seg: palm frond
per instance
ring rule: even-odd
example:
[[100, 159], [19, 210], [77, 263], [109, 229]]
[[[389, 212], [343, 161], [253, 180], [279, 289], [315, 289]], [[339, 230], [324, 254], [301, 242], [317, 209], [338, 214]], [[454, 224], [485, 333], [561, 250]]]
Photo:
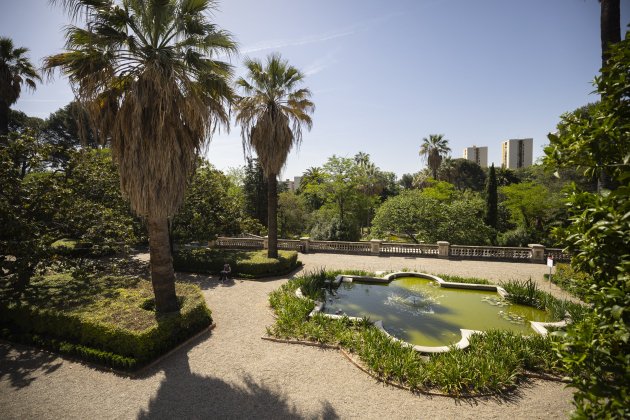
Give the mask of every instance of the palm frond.
[[236, 51], [236, 45], [227, 32], [220, 30], [208, 20], [206, 11], [216, 3], [209, 0], [123, 0], [119, 2], [91, 0], [58, 1], [72, 14], [83, 13], [87, 23], [82, 27], [70, 26], [66, 29], [67, 51], [46, 58], [44, 65], [49, 74], [58, 69], [69, 77], [78, 100], [85, 108], [91, 125], [102, 142], [109, 142], [120, 169], [121, 188], [138, 214], [159, 217], [172, 216], [182, 201], [187, 181], [194, 168], [198, 154], [216, 129], [229, 126], [228, 108], [235, 97], [231, 86], [232, 66], [210, 57]]

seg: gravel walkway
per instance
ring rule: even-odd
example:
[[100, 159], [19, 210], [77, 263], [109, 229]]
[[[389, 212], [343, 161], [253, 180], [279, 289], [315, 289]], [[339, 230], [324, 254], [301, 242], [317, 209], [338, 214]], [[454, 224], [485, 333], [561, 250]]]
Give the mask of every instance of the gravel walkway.
[[[489, 398], [466, 400], [418, 395], [379, 383], [352, 365], [338, 351], [269, 342], [259, 339], [274, 319], [267, 303], [267, 294], [285, 282], [286, 278], [257, 281], [234, 280], [220, 285], [216, 277], [180, 275], [181, 279], [199, 283], [218, 326], [211, 333], [203, 335], [136, 378], [123, 377], [27, 347], [0, 342], [0, 419], [44, 418], [275, 418], [461, 418], [546, 418], [567, 418], [571, 410], [571, 392], [563, 384], [536, 380], [526, 384], [508, 399]], [[547, 269], [544, 265], [464, 261], [445, 261], [436, 259], [309, 254], [300, 256], [307, 270], [322, 267], [393, 271], [405, 268], [428, 272], [476, 276], [497, 280], [514, 278], [540, 280]], [[551, 289], [554, 294], [560, 295], [557, 289]]]

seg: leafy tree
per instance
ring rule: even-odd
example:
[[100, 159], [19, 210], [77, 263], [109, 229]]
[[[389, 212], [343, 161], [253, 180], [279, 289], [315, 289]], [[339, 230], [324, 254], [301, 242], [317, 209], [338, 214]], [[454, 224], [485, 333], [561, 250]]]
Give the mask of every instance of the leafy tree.
[[498, 204], [497, 181], [495, 168], [493, 163], [489, 170], [489, 175], [487, 181], [485, 194], [486, 198], [485, 223], [489, 226], [495, 229], [497, 228], [498, 218]]
[[33, 171], [42, 169], [46, 164], [46, 160], [50, 153], [50, 148], [44, 146], [38, 138], [36, 134], [37, 133], [27, 127], [23, 132], [16, 132], [10, 133], [8, 140], [8, 144], [5, 144], [6, 150], [5, 149], [6, 158], [10, 159], [14, 167], [18, 172], [19, 179], [24, 179], [26, 175]]
[[71, 238], [94, 245], [92, 253], [118, 251], [145, 238], [144, 231], [145, 227], [141, 220], [133, 215], [128, 202], [123, 197], [120, 191], [119, 172], [117, 165], [113, 162], [111, 149], [84, 149], [71, 152], [64, 173], [44, 172], [35, 177], [46, 186], [46, 178], [52, 177], [55, 188], [43, 197], [56, 204], [52, 217], [53, 223], [57, 225], [60, 237]]
[[432, 134], [427, 138], [423, 138], [419, 153], [426, 161], [432, 173], [432, 178], [437, 179], [437, 171], [444, 157], [445, 157], [449, 154], [451, 150], [448, 145], [448, 140], [444, 138], [444, 134]]
[[75, 102], [71, 103], [51, 114], [42, 124], [40, 136], [44, 142], [52, 146], [50, 161], [53, 167], [64, 167], [71, 157], [71, 152], [78, 149], [82, 146], [90, 147], [94, 148], [98, 146], [96, 136], [91, 129], [88, 123], [88, 117], [79, 103]]
[[17, 160], [31, 161], [27, 166], [36, 167], [44, 158], [38, 151], [38, 144], [35, 138], [27, 133], [11, 133], [6, 144], [0, 148], [0, 208], [0, 273], [14, 279], [15, 290], [21, 291], [25, 287], [41, 261], [47, 259], [49, 252], [49, 246], [56, 236], [53, 224], [40, 216], [54, 205], [48, 200], [42, 199], [41, 192], [48, 192], [51, 188], [34, 188], [25, 181], [21, 166], [15, 166], [16, 156], [23, 156]]
[[630, 413], [630, 255], [627, 250], [630, 239], [630, 168], [629, 161], [630, 152], [630, 35], [628, 31], [624, 40], [607, 50], [608, 60], [595, 82], [602, 101], [590, 108], [587, 117], [577, 112], [563, 115], [557, 134], [549, 136], [551, 144], [546, 150], [546, 164], [555, 167], [581, 167], [586, 176], [599, 176], [605, 169], [619, 187], [613, 191], [596, 194], [574, 190], [568, 196], [570, 223], [566, 229], [557, 231], [573, 254], [571, 264], [574, 270], [589, 274], [593, 280], [583, 284], [585, 300], [592, 305], [593, 311], [581, 321], [570, 325], [558, 350], [571, 377], [572, 384], [577, 390], [574, 395], [577, 418], [629, 418]]
[[466, 196], [449, 203], [444, 206], [444, 213], [435, 218], [437, 225], [437, 229], [434, 237], [429, 239], [434, 243], [439, 240], [446, 240], [453, 244], [464, 245], [480, 245], [487, 244], [492, 235], [492, 230], [484, 223], [483, 218], [485, 207], [484, 200], [477, 195], [475, 196]]
[[[354, 158], [354, 162], [357, 167], [356, 175], [358, 184], [357, 187], [362, 194], [357, 198], [364, 203], [358, 209], [360, 213], [359, 218], [361, 226], [369, 227], [373, 216], [374, 210], [380, 203], [381, 200], [398, 193], [398, 189], [396, 183], [396, 174], [383, 172], [370, 160], [369, 154], [360, 151]], [[365, 220], [365, 225], [362, 224]]]
[[550, 224], [555, 218], [555, 212], [562, 211], [562, 205], [558, 194], [552, 194], [545, 186], [528, 182], [501, 187], [499, 190], [500, 194], [503, 198], [502, 203], [510, 212], [512, 222], [529, 233], [531, 240], [542, 242], [546, 242], [547, 234], [551, 228]]
[[6, 144], [7, 140], [4, 136], [8, 135], [9, 123], [10, 106], [17, 102], [23, 85], [32, 90], [36, 89], [36, 81], [41, 81], [41, 77], [26, 55], [30, 51], [26, 48], [15, 48], [12, 40], [7, 37], [0, 37], [0, 144]]
[[320, 184], [315, 185], [314, 188], [323, 199], [327, 206], [334, 209], [339, 220], [343, 222], [349, 219], [357, 218], [356, 204], [359, 204], [360, 198], [359, 178], [360, 174], [352, 159], [339, 157], [333, 155], [323, 166], [324, 182]]
[[433, 192], [410, 190], [402, 193], [385, 201], [377, 211], [373, 223], [373, 236], [384, 236], [391, 233], [403, 234], [412, 241], [416, 243], [421, 241], [431, 243], [441, 240], [445, 240], [455, 244], [468, 245], [488, 243], [492, 230], [483, 223], [484, 201], [476, 195], [465, 195], [458, 199], [449, 198], [445, 200]]
[[245, 201], [244, 205], [245, 210], [249, 216], [257, 220], [261, 225], [266, 227], [268, 222], [268, 184], [265, 179], [262, 167], [257, 159], [248, 158], [245, 168], [244, 183], [243, 188]]
[[229, 194], [231, 184], [229, 178], [204, 160], [197, 169], [187, 190], [182, 207], [173, 219], [172, 228], [174, 240], [183, 241], [206, 241], [216, 238], [218, 234], [233, 235], [241, 232], [241, 225], [247, 217], [242, 210], [242, 204], [237, 196]]
[[485, 184], [486, 176], [484, 170], [476, 163], [462, 158], [457, 159], [453, 159], [451, 163], [452, 165], [452, 177], [449, 181], [459, 190], [470, 190], [479, 192], [483, 190]]
[[324, 205], [324, 199], [319, 193], [319, 185], [324, 183], [325, 176], [321, 168], [317, 167], [311, 167], [304, 172], [301, 178], [300, 185], [297, 192], [304, 200], [307, 209], [311, 211], [317, 210]]
[[43, 127], [45, 123], [43, 119], [26, 115], [24, 112], [16, 110], [9, 110], [9, 132], [15, 132], [19, 134], [24, 133], [28, 130], [30, 130], [32, 135], [38, 136]]
[[437, 224], [435, 223], [437, 215], [443, 214], [445, 205], [438, 200], [424, 195], [421, 191], [415, 190], [409, 190], [389, 199], [382, 204], [377, 211], [372, 224], [372, 232], [374, 236], [384, 237], [390, 233], [395, 233], [404, 235], [413, 242], [417, 243], [421, 240], [426, 241], [430, 241], [437, 236]]
[[307, 222], [307, 215], [301, 197], [290, 191], [280, 192], [278, 199], [278, 224], [280, 237], [285, 238], [292, 236], [299, 235], [306, 230]]
[[519, 178], [514, 171], [508, 168], [501, 167], [496, 169], [497, 183], [497, 187], [507, 186], [513, 184], [521, 182]]
[[268, 182], [268, 258], [278, 258], [277, 239], [277, 176], [286, 162], [287, 156], [294, 145], [299, 145], [302, 138], [302, 125], [310, 130], [312, 123], [310, 115], [314, 110], [314, 104], [310, 101], [311, 93], [307, 88], [296, 88], [304, 79], [304, 74], [281, 58], [279, 54], [273, 54], [268, 57], [265, 67], [260, 60], [248, 59], [244, 63], [248, 70], [247, 80], [240, 77], [236, 83], [244, 92], [245, 96], [238, 98], [236, 120], [240, 126], [245, 150], [255, 150]]
[[398, 183], [397, 176], [394, 172], [384, 171], [379, 170], [377, 174], [378, 180], [381, 186], [380, 198], [382, 202], [383, 201], [390, 197], [397, 195], [401, 192], [400, 184]]
[[595, 192], [597, 190], [596, 179], [586, 177], [575, 167], [558, 168], [554, 169], [548, 166], [540, 164], [536, 164], [523, 168], [519, 168], [514, 171], [514, 175], [519, 179], [519, 182], [530, 182], [546, 186], [552, 192], [557, 193], [561, 192], [568, 184], [575, 183], [580, 190]]
[[231, 65], [211, 58], [236, 51], [236, 46], [229, 35], [210, 22], [207, 13], [215, 5], [209, 1], [166, 0], [149, 4], [141, 0], [127, 0], [121, 4], [108, 0], [61, 0], [71, 15], [85, 17], [85, 28], [70, 25], [66, 32], [66, 52], [45, 58], [45, 68], [50, 72], [58, 68], [70, 78], [79, 101], [87, 113], [92, 127], [102, 140], [110, 140], [114, 158], [119, 166], [121, 187], [136, 214], [147, 216], [151, 258], [151, 275], [157, 312], [169, 312], [178, 310], [168, 232], [168, 218], [174, 214], [183, 200], [187, 182], [193, 170], [200, 149], [215, 127], [229, 122], [226, 108], [233, 96], [229, 81], [232, 73]]
[[450, 183], [443, 181], [438, 181], [430, 180], [426, 187], [422, 188], [422, 195], [428, 197], [435, 199], [441, 202], [451, 202], [455, 197], [457, 193], [454, 185]]
[[315, 215], [315, 221], [310, 233], [311, 238], [316, 240], [337, 241], [359, 241], [361, 234], [359, 226], [353, 219], [340, 219], [331, 209], [321, 208]]
[[406, 173], [402, 175], [400, 180], [399, 182], [400, 186], [404, 189], [413, 189], [413, 184], [414, 176], [415, 175]]

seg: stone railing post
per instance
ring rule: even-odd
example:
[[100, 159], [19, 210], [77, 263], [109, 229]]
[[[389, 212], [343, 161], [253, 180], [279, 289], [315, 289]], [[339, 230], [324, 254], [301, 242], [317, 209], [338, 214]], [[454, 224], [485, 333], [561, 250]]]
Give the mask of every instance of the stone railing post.
[[545, 251], [545, 246], [544, 246], [540, 244], [528, 244], [528, 245], [531, 249], [531, 262], [544, 263], [545, 261], [544, 255]]
[[439, 241], [437, 242], [438, 248], [438, 256], [441, 258], [448, 258], [450, 254], [450, 243], [446, 241]]
[[383, 241], [384, 240], [376, 239], [372, 239], [371, 241], [370, 239], [371, 249], [371, 254], [374, 255], [380, 255], [381, 244]]
[[304, 253], [308, 253], [310, 250], [310, 237], [301, 237], [300, 240], [300, 244], [301, 252]]
[[216, 238], [215, 240], [212, 240], [208, 241], [208, 246], [209, 248], [213, 248], [216, 247], [217, 242]]
[[263, 249], [268, 249], [268, 236], [264, 236], [263, 241]]

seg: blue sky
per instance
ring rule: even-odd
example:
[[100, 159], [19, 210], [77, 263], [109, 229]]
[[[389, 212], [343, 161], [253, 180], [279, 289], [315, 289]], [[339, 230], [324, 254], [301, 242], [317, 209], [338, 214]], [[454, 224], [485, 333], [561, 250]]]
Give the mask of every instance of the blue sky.
[[[443, 133], [450, 142], [453, 157], [462, 157], [462, 148], [473, 145], [489, 147], [489, 161], [500, 165], [500, 142], [509, 138], [534, 137], [534, 159], [541, 155], [547, 133], [554, 130], [561, 114], [596, 100], [591, 82], [598, 71], [600, 62], [599, 24], [599, 2], [595, 0], [427, 0], [403, 1], [317, 0], [224, 0], [214, 15], [215, 22], [234, 35], [240, 46], [240, 56], [232, 59], [237, 75], [243, 75], [242, 61], [245, 56], [263, 58], [276, 51], [306, 73], [305, 85], [311, 89], [316, 107], [313, 130], [304, 133], [302, 147], [290, 154], [283, 177], [298, 176], [308, 167], [321, 166], [332, 153], [350, 158], [359, 151], [368, 152], [379, 167], [399, 174], [416, 172], [424, 166], [418, 155], [421, 139], [431, 134]], [[16, 45], [30, 48], [32, 60], [39, 65], [43, 56], [62, 51], [63, 45], [62, 26], [69, 21], [60, 8], [51, 6], [44, 0], [1, 1], [0, 35], [12, 37]], [[65, 79], [58, 76], [39, 87], [35, 93], [24, 93], [15, 107], [31, 115], [44, 117], [72, 100], [72, 92]], [[214, 135], [206, 156], [219, 170], [244, 164], [239, 127], [233, 125], [230, 132]], [[630, 2], [622, 0], [622, 31], [630, 22]]]

